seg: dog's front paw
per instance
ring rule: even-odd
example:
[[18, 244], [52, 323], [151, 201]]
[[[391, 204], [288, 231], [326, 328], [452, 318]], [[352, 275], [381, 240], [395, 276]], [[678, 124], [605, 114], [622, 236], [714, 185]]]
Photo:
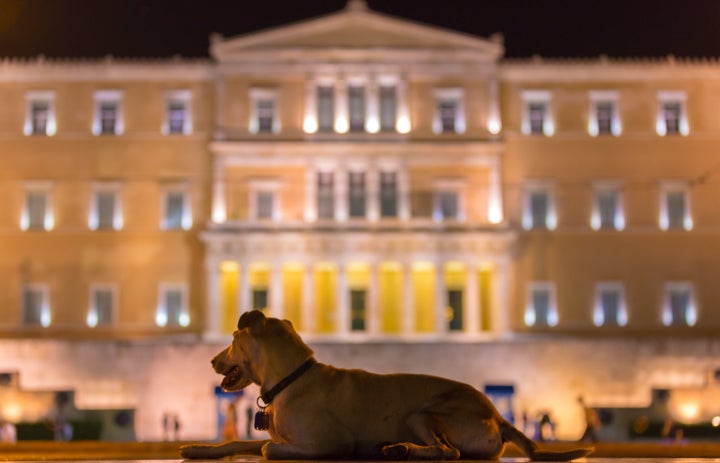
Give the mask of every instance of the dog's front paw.
[[183, 458], [188, 459], [215, 459], [220, 458], [223, 456], [218, 454], [217, 447], [213, 445], [193, 444], [189, 445], [185, 445], [180, 447], [180, 454]]
[[382, 448], [382, 453], [385, 458], [389, 460], [407, 460], [410, 456], [410, 450], [408, 446], [404, 444], [393, 444], [391, 445], [387, 445]]

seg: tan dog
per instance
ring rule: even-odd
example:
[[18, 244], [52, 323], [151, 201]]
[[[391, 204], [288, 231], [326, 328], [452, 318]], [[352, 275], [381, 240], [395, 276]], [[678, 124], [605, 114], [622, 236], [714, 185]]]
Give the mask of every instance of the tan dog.
[[241, 316], [232, 344], [211, 360], [215, 371], [225, 376], [221, 386], [228, 391], [240, 390], [253, 382], [261, 386], [261, 398], [267, 403], [269, 440], [232, 442], [218, 445], [189, 445], [180, 449], [184, 458], [220, 458], [237, 454], [261, 454], [268, 459], [496, 459], [503, 453], [506, 442], [516, 443], [531, 459], [561, 461], [579, 458], [591, 453], [589, 448], [560, 452], [540, 451], [536, 444], [504, 420], [485, 396], [469, 385], [433, 376], [402, 374], [380, 375], [360, 370], [346, 370], [315, 362], [312, 351], [297, 334], [289, 321], [269, 318], [259, 311], [250, 311]]

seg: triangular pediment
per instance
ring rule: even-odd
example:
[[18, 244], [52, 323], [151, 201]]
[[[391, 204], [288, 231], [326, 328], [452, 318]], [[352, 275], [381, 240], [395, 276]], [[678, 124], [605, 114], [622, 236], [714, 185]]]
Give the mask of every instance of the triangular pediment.
[[365, 49], [392, 49], [446, 52], [450, 50], [476, 53], [479, 59], [495, 61], [503, 54], [503, 46], [496, 41], [483, 39], [461, 33], [385, 15], [367, 9], [361, 0], [350, 0], [348, 7], [337, 13], [297, 23], [232, 38], [212, 40], [211, 53], [218, 61], [234, 61], [249, 53], [262, 51], [266, 52], [288, 50], [307, 49], [311, 50], [334, 49], [360, 50]]

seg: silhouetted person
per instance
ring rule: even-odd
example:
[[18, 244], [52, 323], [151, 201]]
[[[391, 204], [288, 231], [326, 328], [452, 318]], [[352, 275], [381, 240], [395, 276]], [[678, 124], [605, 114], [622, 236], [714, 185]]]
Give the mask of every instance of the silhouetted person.
[[601, 425], [598, 413], [594, 408], [587, 405], [586, 404], [583, 397], [579, 396], [577, 400], [579, 404], [583, 407], [584, 415], [585, 413], [586, 428], [579, 442], [591, 441], [589, 442], [598, 442], [598, 436], [597, 432]]

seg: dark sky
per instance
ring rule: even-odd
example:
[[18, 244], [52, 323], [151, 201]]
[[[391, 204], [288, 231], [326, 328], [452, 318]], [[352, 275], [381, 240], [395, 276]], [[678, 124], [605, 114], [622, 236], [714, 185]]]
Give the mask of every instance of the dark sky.
[[[367, 0], [369, 7], [377, 11], [484, 37], [500, 31], [505, 35], [506, 57], [526, 57], [536, 54], [548, 57], [584, 57], [605, 54], [612, 57], [659, 56], [671, 54], [681, 57], [720, 56], [720, 0]], [[210, 32], [219, 32], [227, 37], [242, 34], [334, 12], [344, 8], [346, 0], [0, 0], [0, 56], [97, 57], [109, 54], [116, 56], [168, 57], [177, 54], [189, 57], [207, 57]]]

